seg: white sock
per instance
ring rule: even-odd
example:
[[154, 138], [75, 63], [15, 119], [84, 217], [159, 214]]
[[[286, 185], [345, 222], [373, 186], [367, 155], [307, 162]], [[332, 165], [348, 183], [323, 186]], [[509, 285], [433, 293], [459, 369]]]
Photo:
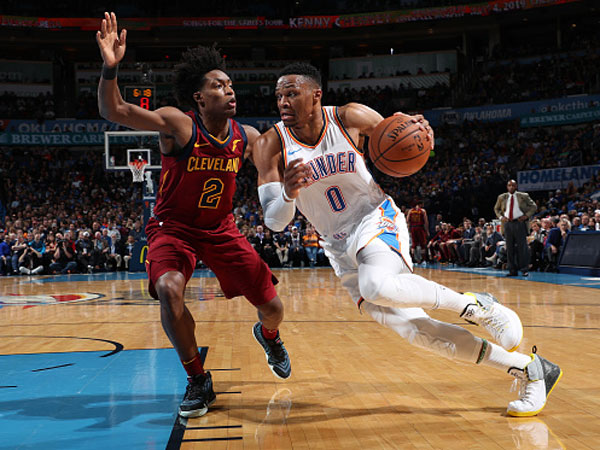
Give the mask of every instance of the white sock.
[[436, 290], [439, 308], [442, 309], [454, 311], [460, 314], [464, 311], [467, 306], [475, 302], [474, 298], [457, 292], [436, 283], [438, 289]]
[[509, 352], [496, 344], [485, 341], [484, 340], [482, 349], [479, 356], [480, 361], [478, 363], [487, 366], [496, 368], [508, 372], [510, 368], [524, 369], [527, 364], [532, 361], [531, 356], [516, 352]]

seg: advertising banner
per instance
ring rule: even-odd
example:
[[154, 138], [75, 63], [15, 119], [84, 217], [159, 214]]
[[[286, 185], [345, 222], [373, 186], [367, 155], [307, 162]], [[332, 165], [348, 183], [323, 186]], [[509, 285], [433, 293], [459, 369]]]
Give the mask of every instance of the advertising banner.
[[[0, 146], [104, 146], [104, 131], [125, 131], [127, 128], [105, 120], [78, 120], [64, 119], [62, 120], [49, 120], [41, 123], [34, 120], [0, 120]], [[235, 117], [241, 123], [250, 125], [262, 132], [269, 128], [280, 119], [276, 117]]]
[[543, 126], [562, 125], [588, 122], [600, 120], [600, 107], [587, 109], [576, 111], [560, 113], [545, 113], [528, 116], [521, 118], [521, 127], [534, 127]]
[[566, 188], [572, 182], [575, 187], [579, 187], [589, 181], [600, 172], [600, 165], [565, 167], [523, 171], [518, 172], [517, 182], [520, 190], [525, 191], [553, 190]]
[[[506, 120], [514, 120], [539, 114], [564, 114], [596, 109], [600, 108], [600, 95], [580, 95], [582, 96], [560, 98], [518, 103], [491, 105], [479, 107], [461, 108], [454, 109], [450, 108], [443, 108], [424, 111], [424, 115], [432, 125], [438, 125], [442, 123], [460, 123], [466, 120], [471, 121], [492, 122]], [[576, 117], [593, 117], [589, 114], [583, 114]], [[531, 126], [541, 126], [539, 125], [527, 125]]]
[[[355, 14], [327, 15], [292, 17], [285, 19], [270, 19], [263, 17], [193, 17], [119, 18], [119, 25], [130, 30], [147, 30], [158, 27], [182, 27], [236, 29], [310, 29], [349, 28], [404, 23], [409, 22], [483, 16], [500, 13], [578, 2], [583, 0], [492, 0], [463, 5], [389, 11]], [[22, 27], [51, 29], [76, 28], [83, 30], [98, 30], [100, 18], [53, 18], [0, 15], [0, 26], [9, 27]]]
[[104, 131], [118, 131], [127, 129], [117, 124], [103, 120], [81, 120], [63, 119], [61, 120], [48, 120], [40, 123], [34, 120], [0, 120], [0, 145], [11, 146], [104, 146]]

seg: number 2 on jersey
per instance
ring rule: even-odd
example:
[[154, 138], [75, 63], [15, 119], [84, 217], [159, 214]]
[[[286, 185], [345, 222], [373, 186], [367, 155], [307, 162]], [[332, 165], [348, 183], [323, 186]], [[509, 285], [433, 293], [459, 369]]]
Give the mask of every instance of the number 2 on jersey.
[[211, 178], [206, 181], [203, 188], [203, 192], [200, 198], [198, 205], [199, 208], [204, 208], [215, 209], [218, 207], [224, 187], [224, 184], [222, 180], [218, 178]]
[[344, 198], [340, 189], [338, 186], [331, 186], [325, 191], [325, 195], [328, 202], [333, 212], [340, 212], [346, 209], [346, 206]]

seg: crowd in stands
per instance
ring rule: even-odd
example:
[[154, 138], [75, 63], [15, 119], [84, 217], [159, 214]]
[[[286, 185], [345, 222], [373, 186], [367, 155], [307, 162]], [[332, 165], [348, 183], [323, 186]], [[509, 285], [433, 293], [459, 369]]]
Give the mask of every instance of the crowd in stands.
[[[504, 103], [513, 103], [560, 97], [579, 94], [591, 94], [600, 92], [600, 46], [579, 56], [559, 56], [547, 57], [528, 64], [516, 62], [499, 62], [486, 66], [478, 66], [459, 80], [452, 74], [450, 85], [439, 83], [427, 88], [413, 86], [409, 83], [395, 87], [374, 85], [358, 88], [328, 89], [324, 98], [327, 103], [339, 105], [360, 100], [387, 116], [398, 110], [422, 110], [440, 107], [460, 107]], [[19, 119], [33, 118], [39, 121], [55, 119], [57, 108], [52, 94], [42, 94], [31, 97], [18, 96], [13, 93], [0, 94], [0, 117]], [[238, 116], [277, 116], [275, 97], [272, 93], [257, 90], [245, 93], [238, 92]], [[71, 115], [78, 119], [100, 119], [97, 108], [96, 92], [83, 91], [78, 94]], [[156, 107], [178, 105], [173, 95], [163, 94], [157, 98]], [[32, 118], [31, 110], [35, 112]]]
[[[520, 128], [517, 120], [492, 123], [464, 122], [460, 125], [444, 125], [436, 127], [436, 143], [434, 153], [422, 170], [407, 178], [393, 178], [377, 174], [380, 185], [395, 198], [398, 204], [410, 205], [415, 198], [422, 199], [428, 211], [440, 212], [450, 221], [456, 223], [464, 217], [476, 218], [488, 211], [492, 211], [496, 196], [502, 191], [507, 180], [515, 177], [516, 171], [557, 167], [598, 164], [600, 160], [600, 124], [589, 124], [573, 127]], [[579, 189], [575, 195], [582, 199], [587, 198], [600, 189], [598, 185], [589, 184]], [[539, 194], [531, 193], [534, 199], [541, 201]]]
[[[576, 52], [586, 49], [596, 49], [600, 47], [600, 42], [595, 29], [582, 29], [570, 27], [565, 29], [561, 32], [561, 46], [558, 50], [554, 41], [551, 46], [547, 40], [545, 44], [529, 40], [523, 40], [522, 36], [517, 33], [513, 36], [503, 36], [503, 43], [498, 43], [483, 55], [480, 55], [484, 63], [492, 62], [509, 61], [517, 58], [556, 54], [563, 52]], [[513, 42], [516, 38], [517, 42]]]
[[[55, 149], [14, 148], [4, 150], [0, 163], [0, 275], [24, 275], [82, 273], [127, 270], [135, 243], [145, 239], [142, 227], [142, 211], [140, 186], [132, 184], [129, 172], [108, 172], [104, 170], [101, 150], [90, 151]], [[247, 162], [239, 175], [234, 216], [240, 229], [260, 255], [273, 267], [310, 267], [328, 264], [315, 231], [300, 214], [285, 232], [274, 234], [262, 225], [262, 215], [256, 193], [256, 170]]]
[[[379, 111], [385, 116], [389, 115], [398, 110], [419, 110], [450, 105], [449, 86], [439, 83], [429, 88], [414, 88], [409, 85], [398, 88], [384, 87], [365, 87], [358, 89], [329, 89], [324, 98], [327, 104], [341, 105], [359, 99], [364, 99], [364, 103]], [[34, 119], [39, 122], [55, 119], [56, 111], [53, 94], [47, 94], [34, 97], [20, 97], [13, 94], [1, 94], [0, 99], [0, 117], [15, 119]], [[237, 114], [241, 117], [274, 117], [278, 115], [274, 93], [265, 93], [258, 90], [244, 94], [237, 93]], [[83, 91], [77, 96], [72, 111], [72, 117], [79, 120], [88, 119], [101, 119], [98, 110], [96, 92]], [[165, 106], [178, 106], [174, 95], [158, 95], [155, 108]], [[31, 111], [35, 112], [33, 118]]]
[[[442, 215], [436, 215], [431, 225], [426, 248], [413, 250], [413, 259], [415, 263], [428, 262], [448, 263], [471, 267], [494, 267], [498, 269], [506, 269], [507, 261], [506, 244], [499, 225], [482, 217], [475, 223], [468, 217], [455, 227], [447, 222], [442, 222]], [[569, 233], [574, 232], [600, 232], [600, 209], [594, 209], [600, 206], [597, 201], [589, 201], [579, 205], [579, 208], [564, 212], [548, 213], [557, 210], [549, 208], [549, 201], [532, 220], [530, 224], [530, 233], [527, 238], [530, 254], [529, 271], [557, 271], [558, 257]]]
[[129, 174], [108, 172], [104, 170], [101, 151], [72, 151], [61, 149], [3, 148], [0, 163], [0, 212], [4, 209], [6, 216], [0, 217], [1, 240], [6, 244], [0, 246], [0, 274], [24, 273], [90, 272], [115, 268], [125, 268], [131, 253], [130, 235], [138, 241], [142, 234], [142, 224], [140, 218], [142, 209], [136, 187], [132, 186]]
[[41, 94], [34, 96], [19, 96], [12, 92], [0, 93], [0, 117], [6, 119], [33, 119], [41, 122], [45, 120], [53, 120], [56, 116], [54, 98], [52, 94]]
[[[430, 216], [429, 245], [415, 261], [451, 263], [473, 266], [494, 266], [500, 269], [507, 263], [503, 237], [492, 222], [493, 206], [498, 193], [504, 190], [506, 182], [518, 170], [600, 164], [600, 124], [589, 124], [577, 126], [521, 129], [517, 121], [495, 123], [466, 122], [461, 125], [446, 125], [436, 128], [437, 136], [435, 154], [421, 171], [410, 177], [402, 179], [385, 176], [370, 167], [380, 185], [393, 197], [404, 212], [418, 199], [422, 200]], [[556, 240], [556, 229], [547, 240], [548, 231], [558, 227], [541, 230], [542, 226], [568, 219], [571, 228], [578, 228], [583, 223], [583, 231], [600, 230], [600, 174], [578, 189], [571, 182], [564, 190], [530, 193], [538, 205], [538, 211], [531, 226], [534, 231], [539, 224], [540, 230], [530, 236], [532, 251], [532, 270], [556, 270], [556, 261], [564, 236]], [[279, 257], [278, 237], [262, 226], [262, 214], [256, 192], [256, 171], [252, 165], [246, 163], [238, 176], [237, 202], [234, 211], [238, 225], [268, 262], [275, 267], [286, 265]], [[293, 225], [297, 227], [301, 236], [311, 228], [300, 213], [283, 235], [291, 236]], [[263, 237], [257, 240], [256, 234], [266, 237], [266, 247], [263, 251]], [[317, 258], [317, 264], [327, 264], [322, 256]], [[301, 257], [308, 266], [307, 255]]]
[[[2, 273], [25, 273], [83, 272], [124, 269], [133, 244], [142, 237], [140, 187], [132, 184], [129, 173], [104, 171], [102, 151], [32, 148], [5, 148], [0, 163], [0, 211], [7, 211], [4, 220], [0, 216]], [[437, 128], [435, 154], [421, 171], [408, 178], [390, 178], [371, 168], [379, 184], [405, 211], [419, 198], [431, 215], [430, 243], [418, 259], [474, 265], [503, 262], [502, 237], [492, 233], [494, 247], [486, 243], [494, 200], [516, 170], [600, 163], [600, 123], [575, 126], [521, 129], [517, 122], [480, 123], [465, 122], [460, 125], [444, 125]], [[313, 228], [299, 213], [284, 233], [272, 233], [264, 225], [256, 188], [256, 169], [247, 161], [238, 174], [234, 213], [238, 227], [268, 263], [274, 267], [323, 265], [327, 263]], [[553, 228], [570, 228], [600, 229], [600, 175], [577, 189], [571, 182], [563, 189], [547, 193], [531, 193], [538, 206], [532, 244], [535, 248], [534, 268], [545, 267], [544, 258], [551, 264], [561, 241]]]
[[[138, 239], [142, 210], [138, 186], [132, 185], [129, 173], [105, 172], [101, 150], [70, 150], [58, 148], [3, 147], [0, 162], [0, 233], [0, 273], [43, 273], [124, 269], [131, 245]], [[436, 147], [426, 166], [409, 178], [390, 178], [370, 167], [380, 185], [405, 210], [418, 198], [431, 215], [430, 243], [417, 259], [468, 264], [503, 264], [502, 238], [494, 227], [490, 243], [486, 244], [495, 199], [518, 170], [600, 164], [600, 124], [594, 123], [559, 127], [521, 128], [518, 121], [487, 123], [466, 121], [460, 124], [442, 124], [435, 127]], [[465, 84], [469, 97], [461, 97], [466, 104], [528, 100], [593, 90], [599, 86], [598, 42], [592, 39], [572, 43], [575, 49], [587, 48], [586, 53], [574, 52], [542, 58], [530, 64], [501, 60], [505, 55], [501, 47], [496, 47], [492, 60], [478, 66], [482, 71]], [[273, 234], [263, 226], [262, 214], [256, 191], [256, 169], [247, 161], [238, 175], [234, 216], [239, 228], [268, 263], [274, 267], [323, 265], [327, 262], [315, 239], [311, 225], [299, 214], [285, 232]], [[570, 228], [598, 228], [600, 181], [597, 177], [579, 188], [569, 185], [549, 193], [530, 193], [538, 205], [538, 222], [533, 221], [531, 239], [534, 268], [553, 268], [550, 256], [555, 255], [564, 232]], [[340, 105], [352, 101], [365, 103], [387, 116], [398, 110], [420, 109], [448, 104], [452, 90], [443, 84], [427, 89], [370, 87], [326, 92], [324, 104]], [[54, 99], [49, 95], [23, 98], [4, 93], [0, 98], [0, 117], [10, 119], [27, 118], [42, 121], [52, 118]], [[267, 116], [276, 115], [274, 97], [259, 92], [238, 98], [238, 115]], [[95, 92], [80, 94], [74, 116], [79, 119], [98, 118]], [[157, 106], [174, 105], [176, 100], [170, 95], [158, 99]]]
[[[428, 88], [416, 87], [407, 82], [395, 88], [388, 86], [378, 86], [376, 77], [369, 86], [358, 88], [327, 89], [324, 99], [326, 103], [339, 105], [354, 101], [362, 101], [386, 116], [398, 110], [420, 111], [438, 107], [463, 107], [529, 101], [583, 94], [592, 94], [600, 92], [600, 37], [578, 32], [564, 42], [560, 49], [553, 46], [542, 47], [527, 43], [517, 46], [497, 45], [466, 70], [450, 74], [450, 84], [438, 83]], [[95, 88], [95, 84], [91, 90], [78, 92], [73, 105], [57, 105], [52, 93], [24, 97], [9, 92], [0, 95], [0, 117], [16, 119], [34, 118], [39, 121], [52, 119], [62, 114], [79, 119], [99, 119]], [[277, 116], [275, 97], [272, 92], [257, 90], [237, 91], [239, 116]], [[136, 70], [145, 65], [150, 73], [153, 67], [160, 79], [154, 81], [160, 83], [167, 81], [169, 77], [165, 73], [172, 65], [162, 60], [150, 63], [124, 63], [124, 69]], [[262, 60], [258, 61], [228, 61], [228, 68], [275, 68], [284, 66], [285, 60]], [[155, 107], [177, 104], [173, 94], [165, 94], [162, 90], [156, 101]], [[78, 70], [100, 70], [98, 62], [77, 63]], [[132, 76], [123, 70], [123, 82]], [[265, 83], [272, 85], [275, 80], [269, 79]], [[269, 74], [266, 78], [273, 78], [275, 74]], [[232, 75], [235, 86], [236, 76]]]
[[478, 65], [471, 71], [466, 73], [462, 81], [454, 86], [453, 106], [476, 106], [488, 104], [514, 103], [561, 97], [580, 94], [590, 94], [600, 92], [600, 45], [596, 44], [579, 52], [552, 53], [527, 62], [515, 60], [497, 60], [492, 63]]
[[389, 86], [383, 87], [376, 86], [362, 87], [359, 89], [354, 88], [334, 89], [329, 89], [324, 98], [327, 104], [340, 105], [359, 100], [379, 112], [386, 117], [399, 110], [405, 111], [430, 109], [435, 107], [450, 106], [451, 99], [450, 92], [450, 87], [441, 83], [437, 83], [433, 86], [428, 88], [415, 88], [409, 84], [394, 88]]

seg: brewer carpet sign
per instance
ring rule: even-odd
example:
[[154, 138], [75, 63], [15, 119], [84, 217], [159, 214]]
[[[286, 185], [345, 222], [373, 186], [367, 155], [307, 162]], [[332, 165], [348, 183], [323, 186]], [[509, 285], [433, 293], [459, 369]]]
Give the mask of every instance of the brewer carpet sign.
[[521, 120], [521, 127], [526, 127], [549, 126], [582, 123], [596, 121], [600, 121], [600, 107], [592, 108], [569, 112], [562, 112], [554, 113], [554, 112], [538, 114], [524, 117]]
[[[540, 122], [547, 120], [539, 117], [552, 118], [549, 120], [577, 120], [577, 122], [586, 122], [597, 120], [594, 111], [600, 110], [600, 95], [579, 95], [581, 96], [559, 98], [528, 102], [492, 105], [479, 107], [461, 108], [454, 109], [450, 108], [442, 108], [424, 111], [424, 115], [433, 126], [443, 123], [461, 123], [465, 121], [493, 122], [507, 120], [523, 119], [524, 126], [541, 126]], [[531, 121], [539, 123], [529, 125]]]
[[15, 146], [27, 146], [31, 145], [50, 146], [99, 146], [104, 145], [104, 131], [110, 131], [125, 130], [120, 125], [104, 120], [86, 120], [60, 119], [41, 122], [33, 120], [0, 120], [0, 145]]

